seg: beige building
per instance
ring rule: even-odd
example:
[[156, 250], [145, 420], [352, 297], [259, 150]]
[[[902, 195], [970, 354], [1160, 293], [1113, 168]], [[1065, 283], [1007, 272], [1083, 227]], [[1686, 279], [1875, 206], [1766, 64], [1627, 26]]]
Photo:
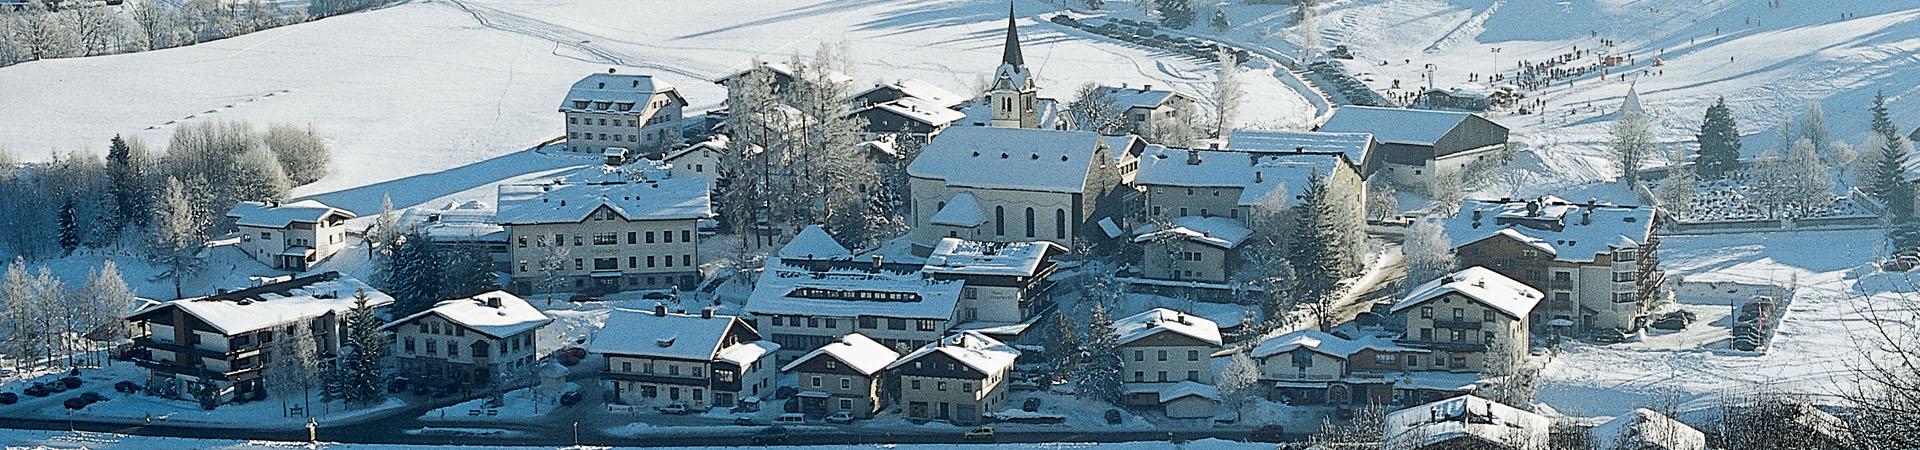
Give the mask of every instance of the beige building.
[[313, 199], [284, 204], [279, 203], [241, 202], [228, 211], [227, 217], [234, 220], [240, 237], [238, 247], [250, 257], [273, 268], [297, 272], [308, 270], [312, 264], [327, 258], [346, 246], [346, 221], [355, 217], [353, 213], [325, 205]]
[[818, 348], [783, 366], [782, 372], [793, 374], [794, 385], [800, 390], [795, 399], [800, 403], [799, 411], [813, 419], [844, 411], [860, 418], [868, 418], [885, 407], [888, 394], [883, 372], [888, 365], [898, 360], [900, 355], [887, 347], [859, 333], [844, 335], [840, 340]]
[[732, 316], [713, 314], [710, 307], [695, 315], [668, 312], [666, 306], [657, 304], [652, 312], [617, 309], [610, 314], [586, 347], [588, 351], [606, 356], [609, 368], [600, 375], [615, 403], [653, 407], [681, 404], [694, 409], [733, 406], [744, 397], [772, 395], [774, 386], [775, 364], [770, 356], [780, 345], [760, 339], [758, 332], [744, 321]]
[[1177, 281], [1197, 281], [1211, 283], [1224, 283], [1228, 281], [1229, 259], [1234, 257], [1235, 250], [1253, 233], [1237, 220], [1221, 217], [1184, 216], [1147, 225], [1138, 230], [1133, 242], [1142, 246], [1142, 275], [1148, 278]]
[[612, 291], [635, 289], [693, 289], [699, 282], [697, 221], [711, 216], [706, 181], [698, 178], [673, 178], [664, 180], [594, 184], [547, 184], [531, 186], [539, 191], [509, 198], [507, 186], [503, 186], [498, 222], [507, 228], [512, 254], [512, 275], [515, 291], [526, 293], [597, 289]]
[[1421, 397], [1422, 386], [1440, 384], [1451, 380], [1427, 374], [1410, 374], [1409, 369], [1418, 367], [1427, 350], [1400, 345], [1387, 336], [1373, 335], [1348, 337], [1307, 329], [1292, 332], [1263, 341], [1248, 353], [1260, 369], [1262, 381], [1272, 383], [1274, 396], [1295, 405], [1330, 404], [1405, 404]]
[[1133, 159], [1146, 145], [1133, 136], [1103, 136], [1090, 132], [984, 127], [954, 127], [937, 135], [908, 167], [911, 200], [909, 216], [915, 230], [911, 233], [918, 252], [926, 252], [945, 236], [992, 242], [1009, 242], [1043, 240], [1069, 247], [1076, 236], [1103, 241], [1109, 237], [1095, 224], [1103, 219], [1118, 221], [1127, 200], [1122, 186], [1129, 177]]
[[574, 152], [602, 154], [609, 148], [625, 149], [637, 154], [654, 154], [680, 142], [682, 109], [688, 103], [673, 86], [644, 75], [623, 75], [610, 72], [592, 74], [574, 83], [557, 109], [566, 116], [566, 149]]
[[1124, 393], [1123, 402], [1130, 407], [1159, 407], [1170, 416], [1183, 415], [1194, 418], [1203, 408], [1207, 417], [1212, 415], [1212, 404], [1220, 398], [1211, 385], [1214, 379], [1210, 356], [1223, 346], [1217, 324], [1211, 320], [1164, 308], [1155, 308], [1144, 312], [1116, 320], [1113, 325], [1117, 339]]
[[1539, 329], [1558, 321], [1567, 327], [1553, 332], [1621, 332], [1612, 330], [1633, 330], [1643, 326], [1652, 304], [1663, 297], [1664, 272], [1658, 268], [1659, 237], [1653, 232], [1658, 215], [1654, 208], [1589, 202], [1577, 203], [1551, 196], [1534, 200], [1465, 200], [1457, 217], [1445, 220], [1445, 229], [1455, 248], [1459, 267], [1483, 266], [1546, 293], [1543, 304], [1534, 310], [1529, 324]]
[[661, 162], [671, 165], [669, 171], [671, 178], [697, 178], [707, 180], [710, 192], [722, 176], [719, 171], [721, 155], [727, 151], [730, 140], [726, 135], [722, 134], [690, 146], [666, 152], [661, 158]]
[[441, 301], [430, 309], [390, 322], [380, 329], [394, 332], [394, 354], [397, 372], [415, 379], [443, 379], [459, 385], [486, 385], [512, 377], [522, 377], [520, 381], [532, 382], [531, 371], [537, 357], [537, 330], [553, 321], [523, 299], [503, 291], [493, 291], [466, 298]]
[[1124, 84], [1120, 87], [1104, 86], [1099, 88], [1114, 100], [1114, 104], [1125, 119], [1127, 133], [1144, 136], [1153, 136], [1155, 128], [1167, 126], [1180, 126], [1184, 123], [1183, 114], [1196, 114], [1194, 98], [1186, 94], [1170, 90], [1156, 90], [1149, 84], [1134, 88]]
[[1052, 283], [1046, 279], [1056, 271], [1055, 258], [1066, 252], [1066, 248], [1052, 242], [1038, 241], [1004, 243], [969, 241], [956, 238], [942, 238], [934, 248], [920, 272], [936, 280], [951, 280], [963, 282], [957, 315], [962, 327], [981, 326], [1002, 326], [1026, 322], [1052, 303], [1043, 296]]
[[943, 420], [954, 424], [969, 425], [980, 423], [984, 414], [1000, 411], [1007, 406], [1007, 379], [1020, 352], [1012, 347], [976, 332], [962, 331], [928, 344], [890, 364], [886, 369], [899, 375], [900, 398], [909, 420]]
[[1404, 320], [1406, 333], [1399, 343], [1431, 351], [1427, 366], [1408, 368], [1457, 372], [1476, 372], [1487, 368], [1487, 357], [1513, 364], [1525, 360], [1529, 347], [1529, 316], [1542, 297], [1539, 291], [1489, 269], [1476, 266], [1458, 271], [1416, 287], [1408, 296], [1394, 305], [1390, 311]]

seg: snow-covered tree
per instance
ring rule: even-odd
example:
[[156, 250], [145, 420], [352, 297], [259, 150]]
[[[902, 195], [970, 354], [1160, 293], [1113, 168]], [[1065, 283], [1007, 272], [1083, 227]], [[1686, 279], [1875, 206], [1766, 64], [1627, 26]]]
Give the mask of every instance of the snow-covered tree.
[[340, 350], [340, 356], [335, 366], [339, 375], [336, 384], [339, 388], [338, 394], [351, 405], [362, 407], [374, 405], [385, 399], [386, 376], [383, 369], [382, 362], [385, 335], [379, 328], [382, 323], [372, 306], [368, 304], [368, 295], [364, 291], [355, 293], [355, 305], [344, 317], [344, 346]]
[[1507, 405], [1529, 405], [1537, 393], [1539, 385], [1539, 366], [1528, 363], [1523, 352], [1515, 352], [1496, 344], [1489, 346], [1482, 359], [1481, 380], [1474, 391], [1476, 395]]
[[1155, 12], [1160, 18], [1160, 24], [1176, 29], [1185, 29], [1191, 26], [1197, 19], [1196, 7], [1193, 0], [1153, 0]]
[[1639, 183], [1638, 172], [1654, 154], [1657, 145], [1650, 120], [1644, 113], [1633, 111], [1622, 111], [1612, 124], [1610, 131], [1609, 159], [1620, 169], [1619, 175], [1621, 182], [1631, 186]]
[[1464, 200], [1462, 188], [1462, 180], [1458, 172], [1442, 170], [1426, 183], [1426, 194], [1431, 200], [1430, 215], [1449, 217], [1457, 213]]
[[367, 239], [372, 242], [374, 247], [383, 248], [392, 244], [402, 234], [398, 222], [398, 215], [394, 208], [390, 194], [383, 194], [381, 209], [369, 234]]
[[1297, 279], [1296, 302], [1315, 322], [1322, 332], [1333, 326], [1332, 310], [1340, 294], [1339, 287], [1344, 279], [1358, 272], [1356, 253], [1364, 251], [1350, 235], [1362, 232], [1362, 228], [1342, 220], [1342, 206], [1331, 190], [1326, 177], [1316, 171], [1309, 175], [1307, 188], [1296, 216], [1290, 259]]
[[1658, 203], [1670, 213], [1683, 218], [1690, 217], [1693, 209], [1696, 197], [1696, 181], [1694, 171], [1675, 168], [1668, 172], [1653, 193]]
[[1722, 96], [1713, 106], [1708, 107], [1699, 133], [1696, 137], [1699, 143], [1699, 156], [1695, 162], [1695, 169], [1701, 179], [1719, 179], [1738, 167], [1738, 160], [1741, 143], [1737, 124]]
[[1826, 120], [1820, 104], [1816, 101], [1809, 103], [1796, 128], [1800, 139], [1806, 139], [1812, 143], [1817, 155], [1825, 155], [1829, 149], [1829, 145], [1832, 141]]
[[279, 201], [285, 199], [292, 185], [280, 163], [266, 146], [255, 141], [241, 152], [234, 161], [233, 169], [223, 183], [230, 183], [231, 200], [236, 202], [245, 201]]
[[1174, 114], [1171, 120], [1163, 121], [1152, 124], [1145, 137], [1148, 141], [1176, 148], [1194, 148], [1200, 146], [1200, 140], [1205, 132], [1205, 124], [1200, 121], [1201, 112], [1192, 102], [1180, 106], [1178, 112]]
[[1890, 141], [1899, 136], [1899, 128], [1891, 119], [1887, 106], [1887, 100], [1883, 91], [1877, 91], [1869, 109], [1871, 116], [1871, 129], [1873, 133], [1880, 136], [1883, 141]]
[[129, 337], [129, 331], [123, 315], [131, 312], [136, 303], [135, 295], [126, 283], [113, 260], [105, 260], [100, 269], [92, 273], [81, 289], [75, 307], [84, 310], [82, 331], [96, 341], [115, 342]]
[[1399, 205], [1395, 188], [1392, 183], [1381, 177], [1376, 177], [1365, 183], [1367, 203], [1366, 208], [1366, 217], [1378, 219], [1389, 219], [1399, 215]]
[[1069, 320], [1064, 311], [1056, 309], [1048, 319], [1051, 324], [1047, 335], [1046, 348], [1049, 358], [1050, 380], [1070, 380], [1079, 369], [1082, 351], [1076, 324]]
[[166, 276], [173, 282], [176, 297], [184, 297], [182, 286], [184, 279], [199, 268], [200, 262], [197, 254], [206, 239], [205, 231], [211, 216], [188, 192], [188, 188], [180, 180], [170, 177], [165, 182], [155, 210], [153, 237], [150, 246], [156, 260], [167, 269]]
[[34, 280], [27, 270], [25, 258], [16, 258], [6, 269], [4, 278], [0, 280], [0, 354], [14, 361], [16, 368], [35, 355], [35, 343], [39, 342], [38, 336], [45, 321], [39, 319], [33, 306], [38, 290]]
[[440, 291], [441, 282], [442, 256], [433, 243], [417, 230], [410, 230], [395, 239], [395, 243], [381, 250], [376, 269], [383, 290], [395, 299], [393, 315], [402, 317], [430, 308], [434, 303], [443, 298]]
[[1806, 211], [1831, 205], [1833, 197], [1834, 182], [1825, 163], [1817, 152], [1818, 145], [1805, 137], [1794, 143], [1787, 157], [1787, 163], [1784, 167], [1789, 169], [1790, 179], [1786, 202], [1793, 205], [1802, 211]]
[[547, 302], [551, 303], [553, 294], [566, 286], [566, 278], [560, 274], [565, 270], [565, 265], [571, 257], [571, 249], [562, 242], [555, 242], [549, 245], [543, 237], [536, 237], [537, 256], [534, 262], [536, 271], [542, 276], [536, 281], [538, 289], [547, 294]]
[[1120, 110], [1115, 97], [1108, 89], [1096, 83], [1088, 82], [1077, 88], [1075, 99], [1069, 103], [1068, 107], [1081, 130], [1097, 132], [1104, 135], [1115, 135], [1125, 133], [1128, 126], [1124, 111]]
[[[274, 333], [265, 358], [267, 366], [263, 373], [265, 387], [271, 395], [280, 399], [283, 411], [287, 411], [286, 404], [297, 396], [301, 399], [303, 410], [312, 415], [311, 392], [322, 384], [321, 362], [316, 339], [308, 322], [300, 321], [269, 328], [288, 330], [284, 333]], [[208, 399], [202, 397], [204, 407]]]
[[440, 256], [438, 265], [440, 278], [438, 288], [439, 298], [463, 298], [498, 289], [498, 276], [493, 270], [493, 260], [486, 249], [472, 246], [444, 247], [439, 249]]
[[1455, 259], [1453, 244], [1440, 221], [1435, 219], [1421, 219], [1412, 224], [1404, 238], [1403, 250], [1407, 275], [1402, 284], [1402, 292], [1406, 293], [1420, 285], [1445, 275], [1454, 269]]
[[1248, 354], [1250, 351], [1240, 351], [1233, 354], [1229, 359], [1223, 371], [1219, 373], [1214, 383], [1222, 397], [1232, 404], [1237, 416], [1241, 411], [1247, 399], [1254, 396], [1258, 392], [1255, 388], [1259, 381], [1261, 374], [1259, 367]]
[[117, 134], [110, 143], [106, 169], [113, 206], [114, 224], [122, 227], [137, 228], [146, 226], [150, 217], [149, 209], [155, 196], [152, 183], [153, 170], [145, 145], [137, 138], [125, 139]]
[[1312, 55], [1320, 52], [1321, 36], [1318, 24], [1319, 16], [1317, 1], [1303, 0], [1296, 3], [1292, 16], [1295, 24], [1293, 28], [1296, 38], [1296, 44], [1302, 47], [1306, 54]]
[[18, 39], [30, 60], [72, 57], [85, 55], [85, 49], [78, 31], [74, 29], [72, 21], [64, 19], [62, 13], [46, 10], [46, 4], [39, 2], [29, 2], [17, 13], [23, 19], [17, 23], [21, 28], [15, 31], [15, 36], [8, 39]]
[[309, 128], [304, 130], [296, 126], [285, 124], [276, 124], [269, 127], [265, 135], [265, 144], [271, 151], [292, 186], [309, 184], [322, 178], [327, 174], [330, 160], [330, 150], [326, 143]]
[[1113, 327], [1114, 321], [1103, 304], [1095, 303], [1090, 308], [1082, 361], [1075, 377], [1076, 395], [1082, 398], [1118, 403], [1122, 394], [1122, 361], [1118, 346], [1118, 337]]
[[727, 147], [718, 157], [717, 172], [726, 182], [720, 185], [717, 202], [735, 237], [754, 236], [753, 246], [742, 243], [742, 250], [772, 243], [762, 241], [757, 219], [766, 217], [769, 208], [767, 188], [770, 183], [769, 156], [765, 150], [776, 139], [775, 121], [779, 107], [773, 91], [774, 73], [756, 58], [745, 74], [728, 80], [726, 105], [729, 111], [726, 133], [728, 138]]
[[1225, 139], [1233, 129], [1245, 94], [1238, 73], [1239, 60], [1236, 54], [1223, 48], [1217, 54], [1218, 66], [1214, 87], [1210, 100], [1214, 120], [1211, 137]]
[[[1338, 444], [1379, 444], [1384, 437], [1387, 410], [1379, 405], [1369, 405], [1355, 409], [1353, 419], [1344, 425], [1335, 426], [1329, 418], [1323, 418], [1322, 425], [1308, 437], [1308, 443], [1334, 449]], [[1382, 450], [1412, 450], [1410, 449], [1386, 449]]]
[[1913, 150], [1912, 144], [1905, 137], [1896, 137], [1886, 141], [1879, 150], [1871, 176], [1870, 192], [1881, 201], [1894, 216], [1900, 220], [1905, 220], [1912, 217], [1912, 208], [1915, 194], [1912, 185], [1907, 183], [1905, 167]]

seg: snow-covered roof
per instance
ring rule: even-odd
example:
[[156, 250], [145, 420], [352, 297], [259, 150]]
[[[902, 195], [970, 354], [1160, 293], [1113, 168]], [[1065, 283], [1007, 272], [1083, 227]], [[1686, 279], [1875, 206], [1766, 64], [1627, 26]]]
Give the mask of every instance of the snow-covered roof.
[[1530, 201], [1535, 205], [1529, 206], [1529, 200], [1466, 200], [1456, 217], [1444, 221], [1445, 231], [1455, 248], [1497, 235], [1513, 238], [1553, 254], [1556, 261], [1584, 263], [1594, 261], [1596, 255], [1619, 249], [1637, 248], [1652, 238], [1656, 211], [1652, 208], [1616, 205], [1594, 202], [1580, 204], [1550, 196]]
[[886, 110], [907, 118], [918, 121], [937, 127], [942, 126], [966, 119], [966, 115], [959, 111], [915, 97], [903, 97], [898, 99], [873, 105], [868, 107]]
[[844, 317], [873, 316], [901, 318], [952, 319], [964, 282], [957, 280], [937, 280], [925, 277], [918, 271], [902, 272], [887, 268], [876, 268], [864, 263], [849, 263], [808, 268], [789, 264], [779, 258], [770, 258], [767, 262], [743, 309], [757, 315], [792, 315]]
[[767, 340], [758, 340], [750, 342], [739, 343], [720, 350], [715, 356], [714, 360], [730, 362], [742, 367], [746, 367], [781, 348], [780, 344]]
[[720, 152], [724, 152], [730, 143], [730, 138], [724, 134], [717, 134], [706, 140], [675, 150], [670, 151], [665, 153], [661, 156], [660, 161], [670, 163], [679, 158], [697, 151], [704, 150]]
[[948, 109], [966, 102], [967, 98], [961, 95], [919, 79], [902, 79], [889, 83], [879, 84], [853, 95], [855, 97], [863, 96], [882, 89], [891, 89], [899, 92], [906, 97], [916, 98], [926, 103]]
[[1183, 97], [1187, 96], [1171, 90], [1154, 90], [1149, 86], [1135, 87], [1123, 87], [1103, 86], [1099, 87], [1112, 97], [1116, 105], [1123, 110], [1134, 108], [1144, 108], [1151, 109], [1160, 107], [1176, 96]]
[[908, 362], [936, 352], [941, 353], [981, 373], [994, 374], [1011, 367], [1020, 353], [1017, 349], [974, 331], [962, 331], [944, 337], [924, 346], [888, 365], [889, 369], [898, 367]]
[[1600, 448], [1611, 449], [1656, 450], [1706, 450], [1705, 435], [1696, 429], [1669, 417], [1645, 408], [1637, 408], [1589, 430]]
[[356, 217], [353, 213], [326, 205], [316, 200], [309, 199], [290, 203], [276, 204], [257, 202], [240, 202], [227, 212], [227, 217], [236, 219], [236, 225], [267, 228], [284, 228], [293, 222], [306, 223], [318, 223], [331, 215], [341, 215], [344, 220]]
[[1391, 312], [1397, 312], [1449, 293], [1457, 293], [1494, 308], [1515, 319], [1525, 318], [1544, 297], [1538, 290], [1482, 266], [1473, 266], [1423, 284], [1413, 289], [1411, 293], [1392, 307]]
[[930, 218], [930, 223], [938, 225], [945, 225], [971, 228], [985, 223], [987, 219], [976, 198], [971, 192], [960, 192]]
[[1064, 252], [1066, 248], [1048, 241], [1035, 241], [999, 243], [972, 241], [949, 237], [940, 240], [928, 257], [922, 270], [926, 273], [941, 275], [1033, 276], [1052, 253]]
[[229, 336], [264, 329], [275, 325], [322, 316], [328, 313], [343, 313], [355, 305], [357, 293], [365, 292], [370, 306], [383, 307], [394, 302], [392, 297], [357, 279], [334, 272], [325, 273], [209, 296], [180, 299], [154, 304], [135, 311], [126, 317], [133, 318], [174, 306]]
[[1212, 321], [1192, 314], [1184, 313], [1165, 308], [1154, 308], [1144, 312], [1114, 321], [1113, 326], [1119, 345], [1125, 345], [1164, 331], [1176, 333], [1217, 346], [1221, 345], [1222, 341], [1217, 324]]
[[1513, 448], [1545, 448], [1552, 422], [1543, 416], [1471, 395], [1464, 395], [1393, 412], [1387, 416], [1384, 437], [1389, 448], [1424, 448], [1429, 445], [1463, 437], [1471, 437], [1495, 443], [1503, 443]]
[[421, 208], [410, 208], [400, 213], [399, 223], [403, 226], [416, 226], [422, 234], [435, 241], [495, 241], [504, 242], [507, 238], [503, 228], [495, 222], [496, 209], [484, 202], [475, 200], [458, 203], [451, 203], [439, 209]]
[[734, 326], [747, 326], [733, 316], [715, 314], [710, 317], [689, 314], [671, 313], [660, 315], [650, 311], [615, 309], [609, 313], [600, 329], [594, 333], [585, 348], [594, 353], [704, 361], [715, 360], [727, 335]]
[[1379, 336], [1367, 336], [1355, 339], [1349, 339], [1312, 329], [1305, 329], [1292, 332], [1263, 341], [1250, 352], [1249, 357], [1258, 359], [1289, 352], [1296, 349], [1303, 348], [1344, 359], [1361, 350], [1370, 349], [1386, 352], [1426, 352], [1426, 350], [1402, 346], [1387, 338]]
[[[792, 67], [786, 63], [774, 62], [763, 62], [759, 63], [775, 73], [784, 76], [792, 77], [793, 72]], [[838, 83], [851, 83], [856, 80], [853, 77], [838, 71], [831, 71], [827, 76], [831, 82]], [[722, 81], [729, 80], [743, 75], [751, 71], [751, 68], [738, 71], [717, 79]]]
[[1164, 224], [1147, 224], [1136, 230], [1135, 242], [1149, 242], [1165, 238], [1185, 239], [1225, 249], [1234, 249], [1253, 233], [1237, 220], [1224, 217], [1183, 216], [1175, 218]]
[[1335, 153], [1343, 155], [1349, 164], [1357, 165], [1364, 164], [1374, 144], [1372, 133], [1360, 132], [1275, 131], [1257, 130], [1234, 130], [1226, 147], [1233, 151], [1263, 153]]
[[898, 360], [900, 356], [891, 349], [862, 334], [850, 333], [839, 340], [825, 345], [806, 354], [782, 367], [780, 371], [791, 371], [803, 363], [817, 357], [824, 356], [833, 358], [862, 374], [870, 376], [884, 369], [890, 364]]
[[[1035, 102], [1035, 111], [1038, 126], [1042, 128], [1051, 128], [1063, 118], [1067, 108], [1065, 104], [1051, 98], [1037, 98]], [[965, 115], [964, 124], [982, 127], [987, 126], [991, 123], [992, 107], [988, 98], [981, 98], [964, 103], [959, 109]]]
[[1124, 392], [1129, 395], [1150, 393], [1157, 394], [1157, 403], [1164, 404], [1183, 397], [1196, 396], [1210, 400], [1217, 401], [1221, 400], [1218, 390], [1213, 386], [1187, 380], [1177, 382], [1133, 383], [1127, 383], [1123, 385]]
[[778, 251], [778, 256], [785, 259], [806, 260], [849, 259], [853, 255], [849, 250], [840, 244], [818, 225], [809, 225], [800, 232]]
[[[914, 177], [944, 180], [950, 186], [992, 189], [1009, 189], [1048, 192], [1077, 193], [1084, 189], [1096, 164], [1113, 164], [1114, 152], [1125, 152], [1132, 144], [1132, 136], [1108, 137], [1093, 132], [991, 127], [955, 127], [944, 131], [932, 140], [908, 167], [908, 173]], [[1107, 161], [1094, 161], [1095, 155], [1100, 155]]]
[[1295, 206], [1304, 202], [1300, 194], [1306, 192], [1310, 174], [1316, 173], [1329, 178], [1340, 163], [1340, 156], [1328, 154], [1286, 154], [1174, 149], [1155, 145], [1149, 146], [1140, 159], [1134, 182], [1149, 189], [1153, 186], [1242, 188], [1237, 205], [1250, 206], [1262, 204], [1271, 197], [1281, 195], [1286, 206]]
[[564, 112], [618, 113], [640, 114], [645, 111], [653, 94], [674, 91], [674, 87], [667, 83], [656, 81], [649, 76], [643, 75], [608, 73], [593, 73], [574, 83], [560, 104], [558, 110]]
[[624, 183], [559, 185], [503, 208], [498, 217], [499, 223], [511, 225], [551, 223], [570, 223], [583, 221], [594, 211], [604, 207], [629, 220], [701, 219], [711, 216], [707, 181], [698, 177]]
[[[397, 327], [429, 315], [437, 315], [449, 321], [488, 336], [496, 338], [502, 338], [544, 326], [553, 320], [521, 298], [506, 292], [496, 290], [466, 298], [441, 301], [431, 308], [384, 325], [382, 329]], [[499, 307], [490, 306], [490, 301], [498, 301]]]
[[1471, 114], [1458, 112], [1348, 105], [1337, 108], [1330, 118], [1316, 130], [1323, 132], [1345, 132], [1372, 133], [1381, 143], [1421, 145], [1430, 146], [1464, 121]]

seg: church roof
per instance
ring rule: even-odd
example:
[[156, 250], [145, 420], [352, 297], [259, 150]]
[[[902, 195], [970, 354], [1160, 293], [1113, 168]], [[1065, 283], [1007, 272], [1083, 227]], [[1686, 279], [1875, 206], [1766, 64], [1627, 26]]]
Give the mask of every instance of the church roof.
[[1003, 64], [1017, 66], [1024, 66], [1024, 60], [1021, 51], [1015, 23], [1015, 15], [1012, 3], [1010, 1], [1005, 45], [1003, 51]]

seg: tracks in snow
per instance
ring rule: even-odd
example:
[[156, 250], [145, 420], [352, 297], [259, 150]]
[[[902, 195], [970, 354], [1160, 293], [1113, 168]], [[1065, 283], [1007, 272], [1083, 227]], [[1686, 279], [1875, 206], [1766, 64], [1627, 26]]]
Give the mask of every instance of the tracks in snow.
[[481, 25], [488, 28], [524, 35], [553, 42], [559, 46], [570, 48], [590, 56], [596, 62], [631, 67], [638, 67], [676, 74], [699, 80], [712, 81], [715, 76], [695, 72], [678, 67], [645, 62], [596, 43], [613, 39], [565, 26], [525, 16], [509, 11], [487, 6], [470, 4], [460, 0], [446, 0], [451, 4], [470, 15]]

